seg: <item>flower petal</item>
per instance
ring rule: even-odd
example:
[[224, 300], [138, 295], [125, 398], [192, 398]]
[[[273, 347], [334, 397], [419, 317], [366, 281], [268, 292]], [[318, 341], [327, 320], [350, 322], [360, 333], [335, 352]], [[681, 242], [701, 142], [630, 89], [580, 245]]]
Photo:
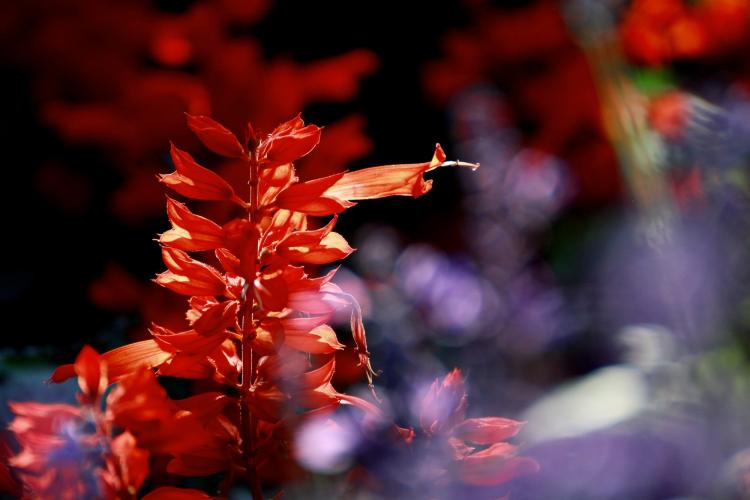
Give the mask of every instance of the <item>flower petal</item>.
[[305, 126], [300, 114], [293, 119], [278, 126], [271, 134], [263, 151], [263, 155], [268, 163], [275, 165], [293, 162], [309, 153], [316, 147], [320, 140], [321, 134], [321, 129], [313, 124]]
[[210, 118], [202, 115], [195, 116], [186, 113], [189, 128], [193, 131], [203, 144], [209, 149], [220, 155], [235, 158], [241, 158], [245, 156], [245, 151], [234, 134], [222, 125]]
[[316, 216], [334, 215], [354, 205], [353, 204], [338, 198], [324, 194], [346, 174], [339, 173], [333, 175], [305, 182], [296, 183], [289, 186], [278, 195], [275, 202], [277, 207]]
[[191, 258], [188, 254], [181, 250], [167, 247], [162, 247], [162, 257], [164, 262], [169, 270], [158, 275], [155, 281], [159, 284], [177, 293], [194, 296], [212, 296], [224, 294], [226, 288], [226, 284], [221, 274], [214, 268], [204, 263]]
[[214, 250], [225, 246], [223, 229], [219, 225], [208, 219], [193, 213], [183, 204], [167, 196], [167, 213], [173, 228], [161, 235], [159, 240], [163, 245], [187, 251], [199, 251]]
[[344, 349], [346, 347], [339, 342], [334, 331], [329, 325], [324, 324], [316, 327], [308, 331], [296, 330], [289, 330], [285, 328], [285, 345], [300, 351], [312, 354], [329, 354], [335, 351]]
[[435, 168], [444, 162], [446, 157], [439, 143], [436, 147], [432, 161], [423, 163], [391, 165], [372, 167], [345, 173], [338, 181], [325, 191], [324, 196], [350, 201], [357, 200], [373, 199], [391, 196], [408, 196], [419, 197], [431, 189], [432, 181], [423, 179], [424, 173]]
[[320, 229], [309, 231], [298, 231], [290, 233], [277, 245], [277, 253], [291, 262], [314, 264], [326, 264], [345, 258], [354, 251], [340, 234], [332, 231], [336, 221], [335, 216], [327, 225]]
[[482, 452], [468, 456], [459, 461], [458, 475], [462, 482], [477, 486], [492, 486], [501, 484], [520, 476], [534, 473], [539, 470], [539, 464], [534, 460], [527, 457], [514, 457], [508, 455], [516, 450], [509, 450], [507, 443], [500, 443]]
[[243, 203], [236, 195], [230, 185], [216, 173], [198, 164], [191, 155], [171, 144], [171, 157], [176, 170], [174, 173], [160, 175], [160, 181], [178, 193], [189, 198], [201, 200], [232, 201], [242, 205]]
[[452, 430], [452, 435], [464, 440], [483, 445], [497, 443], [508, 439], [516, 435], [526, 423], [506, 418], [498, 417], [467, 418]]
[[87, 345], [85, 345], [77, 357], [74, 365], [75, 371], [78, 376], [78, 384], [88, 403], [92, 403], [97, 402], [98, 398], [106, 389], [108, 384], [106, 363], [100, 355], [94, 349]]
[[137, 447], [135, 438], [130, 432], [126, 431], [121, 434], [112, 440], [111, 449], [113, 457], [117, 462], [116, 470], [119, 471], [124, 484], [118, 486], [126, 490], [134, 493], [138, 491], [149, 474], [149, 461], [150, 453], [146, 450]]
[[[153, 339], [149, 339], [125, 345], [104, 353], [102, 357], [106, 363], [109, 383], [116, 383], [125, 376], [143, 367], [150, 368], [157, 367], [172, 357], [171, 353], [164, 351]], [[50, 377], [49, 382], [61, 383], [75, 376], [75, 369], [73, 364], [67, 364], [57, 368]]]

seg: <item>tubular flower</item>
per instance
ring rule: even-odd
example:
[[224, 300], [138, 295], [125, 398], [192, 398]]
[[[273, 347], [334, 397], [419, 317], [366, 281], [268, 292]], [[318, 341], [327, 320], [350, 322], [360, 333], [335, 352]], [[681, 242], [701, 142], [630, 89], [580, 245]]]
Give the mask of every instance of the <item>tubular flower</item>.
[[504, 441], [515, 436], [523, 428], [524, 422], [498, 417], [466, 418], [467, 398], [465, 383], [459, 369], [454, 369], [441, 381], [435, 381], [422, 401], [419, 418], [421, 430], [430, 440], [442, 442], [444, 446], [440, 448], [449, 450], [456, 480], [471, 486], [497, 486], [518, 476], [536, 472], [539, 466], [533, 459], [526, 457], [518, 457], [518, 447]]
[[[305, 124], [299, 115], [265, 135], [256, 133], [250, 125], [243, 141], [209, 117], [188, 115], [188, 125], [208, 150], [246, 164], [248, 197], [242, 198], [231, 184], [172, 144], [171, 155], [175, 171], [159, 178], [164, 185], [188, 199], [233, 203], [233, 219], [215, 221], [193, 212], [185, 203], [167, 197], [167, 214], [172, 228], [159, 237], [166, 269], [154, 282], [189, 299], [184, 328], [175, 330], [154, 323], [149, 330], [151, 339], [124, 346], [97, 357], [102, 366], [65, 365], [57, 369], [51, 379], [56, 382], [78, 375], [85, 402], [99, 401], [107, 382], [118, 382], [107, 398], [106, 423], [128, 432], [112, 440], [101, 478], [111, 490], [137, 491], [145, 471], [129, 462], [153, 455], [168, 459], [167, 472], [188, 476], [225, 473], [218, 496], [226, 495], [236, 475], [244, 479], [255, 499], [261, 498], [263, 481], [280, 481], [301, 472], [290, 453], [295, 426], [308, 415], [321, 415], [345, 404], [361, 410], [367, 418], [383, 422], [385, 414], [372, 402], [339, 392], [331, 383], [336, 369], [334, 354], [345, 348], [328, 322], [336, 311], [349, 310], [358, 359], [372, 385], [372, 371], [360, 306], [354, 298], [331, 281], [338, 269], [317, 277], [305, 265], [332, 264], [355, 251], [335, 229], [338, 214], [362, 200], [394, 196], [421, 196], [430, 190], [432, 181], [424, 180], [424, 174], [441, 166], [477, 166], [447, 161], [438, 144], [431, 160], [421, 163], [379, 166], [299, 183], [293, 162], [309, 154], [320, 141], [321, 128]], [[459, 374], [431, 396], [435, 402], [422, 413], [426, 432], [465, 442], [499, 442], [513, 433], [496, 420], [464, 421], [465, 396]], [[158, 375], [215, 381], [225, 387], [225, 392], [206, 392], [178, 401], [169, 399], [157, 380]], [[463, 460], [467, 480], [483, 481], [489, 460], [497, 460], [499, 452], [484, 460], [481, 453], [466, 445]], [[210, 498], [201, 492], [171, 488], [157, 488], [146, 498]], [[452, 401], [457, 397], [464, 401], [447, 416], [435, 409], [438, 401]], [[309, 218], [334, 216], [320, 226]]]

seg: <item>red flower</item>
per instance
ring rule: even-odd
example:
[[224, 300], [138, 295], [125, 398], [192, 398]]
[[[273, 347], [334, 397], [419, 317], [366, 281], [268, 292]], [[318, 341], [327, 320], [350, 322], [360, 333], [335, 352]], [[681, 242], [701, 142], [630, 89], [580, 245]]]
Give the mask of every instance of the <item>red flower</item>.
[[197, 163], [190, 154], [172, 145], [171, 150], [171, 157], [176, 171], [170, 174], [160, 176], [160, 181], [180, 194], [187, 197], [200, 200], [230, 200], [242, 203], [236, 195], [230, 185], [217, 174]]
[[62, 404], [22, 403], [10, 403], [11, 410], [17, 415], [9, 427], [21, 447], [21, 452], [8, 461], [16, 470], [29, 498], [51, 499], [56, 498], [134, 498], [149, 473], [148, 452], [136, 446], [133, 436], [126, 432], [114, 437], [110, 417], [101, 412], [100, 399], [108, 383], [108, 365], [105, 358], [86, 345], [72, 366], [73, 372], [78, 378], [80, 407]]
[[[319, 143], [321, 130], [297, 117], [277, 127], [270, 135], [258, 136], [249, 125], [246, 147], [228, 129], [206, 117], [187, 116], [190, 127], [207, 147], [220, 155], [237, 158], [247, 166], [250, 199], [242, 200], [224, 178], [197, 164], [189, 154], [171, 146], [176, 172], [160, 176], [163, 183], [187, 198], [234, 203], [245, 213], [222, 224], [192, 212], [183, 203], [167, 198], [167, 212], [173, 228], [160, 236], [165, 270], [154, 281], [177, 294], [190, 296], [185, 317], [189, 327], [178, 331], [154, 323], [149, 330], [153, 339], [124, 346], [100, 357], [86, 350], [73, 367], [60, 367], [51, 378], [57, 382], [77, 373], [86, 401], [96, 401], [109, 381], [119, 383], [107, 399], [107, 420], [128, 432], [113, 440], [103, 480], [112, 491], [137, 490], [143, 479], [143, 463], [148, 454], [169, 456], [168, 472], [193, 476], [225, 472], [230, 481], [237, 470], [245, 477], [255, 498], [260, 497], [260, 481], [277, 474], [268, 465], [272, 463], [284, 470], [297, 470], [280, 450], [291, 447], [289, 429], [298, 413], [327, 411], [341, 404], [353, 405], [379, 421], [385, 417], [375, 405], [363, 399], [341, 393], [332, 384], [335, 368], [334, 352], [344, 349], [328, 322], [335, 311], [348, 308], [359, 363], [364, 369], [371, 384], [373, 375], [359, 303], [330, 281], [337, 270], [316, 278], [296, 264], [328, 264], [344, 258], [354, 251], [340, 234], [333, 231], [337, 217], [318, 229], [309, 229], [307, 217], [335, 214], [353, 205], [352, 201], [398, 195], [420, 197], [432, 186], [422, 175], [440, 166], [477, 166], [445, 161], [445, 155], [438, 145], [430, 162], [376, 167], [299, 183], [292, 162], [309, 153]], [[192, 379], [209, 379], [229, 387], [231, 396], [209, 391], [180, 401], [170, 400], [156, 378], [157, 374]], [[465, 403], [447, 417], [432, 414], [431, 434], [453, 429], [463, 418]], [[187, 253], [213, 250], [219, 269]], [[445, 391], [434, 394], [434, 406], [451, 391], [465, 400], [465, 394], [448, 384]], [[154, 498], [183, 494], [167, 488], [153, 492]], [[494, 421], [487, 422], [489, 436], [501, 436]], [[482, 431], [467, 424], [460, 432], [470, 436]]]
[[518, 447], [504, 441], [515, 436], [522, 428], [523, 422], [499, 417], [465, 418], [467, 399], [465, 383], [458, 369], [454, 369], [441, 381], [435, 380], [422, 402], [419, 418], [422, 431], [433, 440], [443, 440], [451, 451], [457, 479], [465, 483], [477, 486], [492, 486], [504, 483], [518, 476], [536, 472], [539, 466], [533, 459], [517, 456]]
[[259, 145], [258, 150], [262, 169], [294, 162], [311, 152], [320, 142], [321, 129], [313, 124], [305, 126], [300, 114], [297, 117], [279, 126]]
[[175, 248], [163, 247], [162, 253], [163, 260], [169, 270], [158, 275], [155, 281], [159, 284], [173, 291], [184, 295], [195, 296], [214, 296], [223, 294], [226, 289], [226, 283], [220, 273], [212, 267], [190, 257], [183, 251]]
[[459, 369], [455, 368], [441, 381], [435, 380], [423, 400], [419, 417], [420, 424], [424, 432], [431, 434], [437, 434], [453, 428], [460, 422], [464, 420], [468, 401], [464, 382]]
[[149, 474], [149, 452], [137, 447], [135, 438], [131, 433], [126, 431], [112, 440], [110, 449], [111, 453], [106, 458], [106, 468], [100, 473], [105, 489], [105, 495], [109, 498], [119, 498], [123, 492], [134, 498]]
[[246, 153], [245, 149], [239, 142], [233, 133], [220, 124], [208, 117], [204, 116], [194, 116], [186, 114], [189, 127], [207, 148], [222, 156], [242, 158]]
[[223, 229], [219, 225], [208, 219], [192, 213], [184, 204], [167, 197], [167, 214], [172, 225], [172, 229], [162, 234], [159, 241], [165, 246], [186, 251], [201, 251], [218, 249], [225, 246]]

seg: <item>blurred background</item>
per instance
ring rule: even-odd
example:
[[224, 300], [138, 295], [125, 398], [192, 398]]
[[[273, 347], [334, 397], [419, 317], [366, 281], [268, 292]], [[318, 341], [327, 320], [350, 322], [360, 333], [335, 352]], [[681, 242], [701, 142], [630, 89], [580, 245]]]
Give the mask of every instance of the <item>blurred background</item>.
[[[362, 303], [383, 404], [405, 425], [414, 425], [415, 402], [432, 381], [457, 365], [468, 379], [470, 416], [499, 415], [528, 421], [518, 442], [542, 466], [539, 474], [514, 480], [512, 499], [750, 498], [750, 182], [750, 0], [685, 0], [453, 1], [440, 3], [236, 0], [94, 2], [89, 0], [30, 0], [0, 3], [0, 68], [5, 95], [0, 124], [4, 152], [1, 285], [3, 336], [0, 352], [0, 420], [8, 422], [7, 400], [57, 401], [72, 397], [73, 389], [42, 385], [54, 365], [71, 361], [85, 342], [102, 351], [145, 337], [151, 320], [168, 326], [182, 317], [181, 299], [148, 281], [163, 268], [154, 235], [167, 229], [163, 191], [154, 176], [169, 171], [169, 140], [201, 156], [182, 113], [208, 114], [237, 131], [248, 119], [265, 132], [302, 110], [305, 120], [326, 127], [318, 150], [298, 165], [303, 179], [371, 165], [424, 161], [439, 141], [452, 159], [482, 163], [477, 172], [437, 170], [433, 191], [419, 200], [395, 199], [362, 203], [339, 218], [339, 229], [358, 250], [338, 274], [337, 282]], [[365, 444], [349, 438], [351, 444], [306, 454], [302, 464], [315, 474], [299, 496], [328, 492], [348, 464], [376, 459]], [[337, 387], [362, 392], [361, 375], [350, 352], [338, 358]], [[395, 482], [409, 480], [386, 467], [380, 473]], [[231, 177], [232, 164], [211, 165]]]

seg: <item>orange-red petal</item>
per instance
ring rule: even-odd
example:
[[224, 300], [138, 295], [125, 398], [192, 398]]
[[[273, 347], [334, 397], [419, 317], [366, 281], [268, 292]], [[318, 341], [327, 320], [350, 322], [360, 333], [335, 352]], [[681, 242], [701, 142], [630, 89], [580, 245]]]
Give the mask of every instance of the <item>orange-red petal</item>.
[[180, 194], [187, 197], [200, 200], [231, 201], [242, 203], [238, 198], [229, 184], [216, 173], [198, 164], [190, 154], [171, 144], [171, 157], [176, 171], [169, 174], [162, 174], [159, 179], [169, 187]]
[[87, 345], [85, 345], [77, 357], [74, 366], [75, 371], [78, 376], [78, 384], [87, 402], [94, 403], [98, 398], [105, 391], [108, 384], [106, 361], [94, 349]]
[[520, 431], [525, 422], [499, 417], [467, 418], [453, 429], [452, 435], [459, 438], [473, 443], [485, 445], [496, 443], [506, 440], [516, 435]]
[[310, 181], [292, 184], [278, 195], [275, 202], [277, 207], [316, 216], [323, 216], [336, 214], [354, 205], [346, 201], [325, 193], [343, 177], [345, 173], [339, 173]]
[[269, 138], [262, 148], [262, 153], [268, 163], [276, 165], [293, 162], [309, 153], [316, 147], [320, 140], [321, 134], [321, 129], [313, 124], [305, 126], [300, 114], [296, 117], [278, 126], [271, 134]]
[[167, 197], [167, 213], [173, 228], [161, 235], [159, 240], [163, 245], [187, 251], [200, 251], [213, 250], [225, 246], [223, 229], [219, 225], [208, 219], [193, 213], [182, 203]]
[[308, 231], [298, 231], [290, 233], [277, 245], [277, 253], [291, 262], [314, 264], [326, 264], [345, 258], [354, 251], [340, 234], [332, 231], [337, 219], [333, 218], [325, 227], [316, 230]]
[[[150, 368], [157, 367], [172, 357], [172, 354], [162, 349], [153, 339], [149, 339], [125, 345], [104, 353], [102, 357], [106, 363], [109, 382], [113, 383], [117, 382], [125, 376], [143, 367]], [[67, 364], [59, 367], [54, 371], [49, 380], [50, 382], [61, 383], [75, 376], [75, 368], [73, 364]]]
[[237, 158], [241, 158], [245, 156], [245, 151], [234, 134], [222, 125], [207, 116], [186, 114], [189, 127], [207, 148], [222, 156]]
[[194, 296], [198, 295], [213, 296], [223, 294], [226, 289], [226, 284], [221, 274], [211, 266], [191, 258], [188, 254], [181, 250], [167, 247], [162, 247], [162, 257], [164, 262], [169, 270], [158, 275], [155, 281], [161, 285], [177, 293]]
[[393, 196], [408, 196], [419, 197], [431, 189], [432, 181], [423, 179], [423, 174], [435, 168], [444, 162], [446, 157], [441, 147], [437, 144], [434, 155], [430, 162], [411, 164], [401, 164], [372, 167], [345, 173], [338, 181], [325, 191], [324, 196], [349, 201], [371, 199]]
[[289, 330], [285, 328], [285, 345], [300, 351], [312, 354], [329, 354], [338, 350], [342, 350], [345, 346], [339, 342], [334, 331], [329, 325], [324, 324], [316, 327], [308, 331], [296, 330]]

